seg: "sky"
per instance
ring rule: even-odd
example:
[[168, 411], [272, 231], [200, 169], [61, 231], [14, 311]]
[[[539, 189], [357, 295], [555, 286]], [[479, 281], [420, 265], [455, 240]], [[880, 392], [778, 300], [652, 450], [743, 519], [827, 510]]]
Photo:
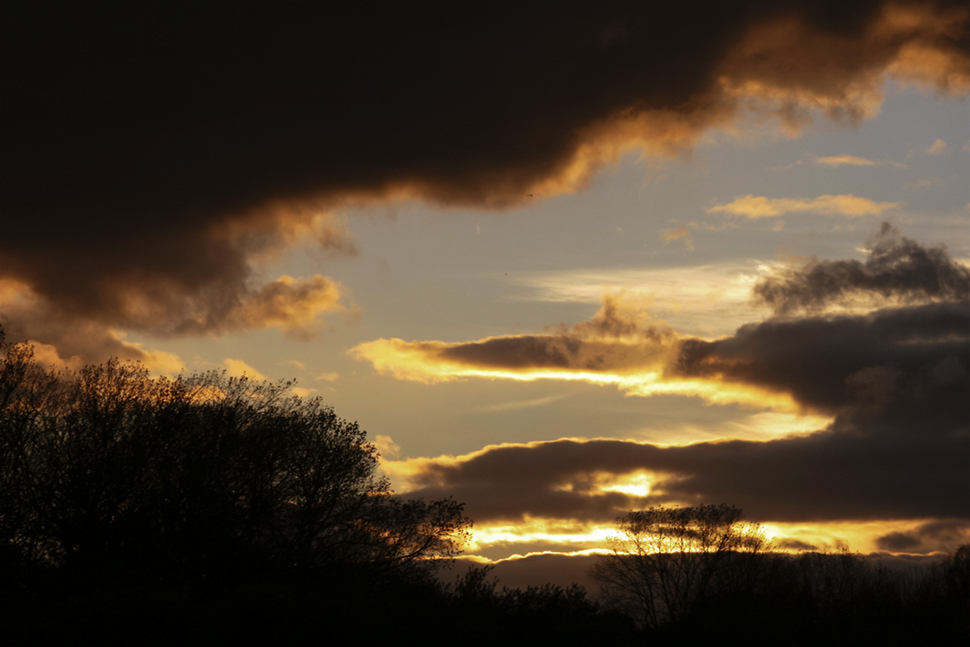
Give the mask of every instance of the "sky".
[[490, 561], [539, 553], [578, 557], [603, 546], [620, 515], [653, 505], [735, 504], [764, 526], [778, 547], [933, 555], [970, 541], [970, 53], [970, 12], [964, 2], [748, 2], [727, 3], [546, 3], [344, 7], [102, 4], [40, 9], [32, 3], [4, 4], [2, 26], [0, 320], [9, 341], [30, 341], [45, 364], [76, 367], [114, 357], [142, 362], [160, 376], [213, 369], [268, 380], [296, 379], [295, 396], [321, 398], [369, 432], [395, 491], [428, 498], [456, 497], [476, 524], [467, 554]]

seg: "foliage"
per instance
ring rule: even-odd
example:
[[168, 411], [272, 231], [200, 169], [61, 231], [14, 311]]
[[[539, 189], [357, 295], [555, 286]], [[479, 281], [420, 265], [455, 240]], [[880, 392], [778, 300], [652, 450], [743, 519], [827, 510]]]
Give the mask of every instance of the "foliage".
[[593, 569], [593, 577], [600, 582], [604, 598], [613, 606], [624, 610], [645, 626], [654, 628], [684, 619], [699, 601], [719, 590], [739, 587], [754, 576], [761, 562], [751, 557], [770, 546], [759, 524], [744, 523], [742, 512], [731, 505], [703, 505], [695, 507], [654, 507], [641, 511], [633, 511], [618, 520], [619, 534], [607, 540], [608, 551]]
[[241, 565], [309, 569], [350, 563], [374, 571], [426, 570], [459, 553], [471, 522], [462, 515], [462, 505], [448, 499], [429, 502], [403, 500], [389, 492], [387, 480], [378, 476], [378, 452], [357, 424], [341, 419], [319, 399], [303, 399], [289, 395], [290, 382], [273, 384], [211, 372], [172, 379], [151, 377], [143, 366], [112, 361], [71, 373], [47, 372], [37, 365], [29, 346], [8, 347], [0, 363], [0, 556], [7, 566], [43, 565], [98, 573], [121, 572], [162, 577], [203, 578], [238, 569]]

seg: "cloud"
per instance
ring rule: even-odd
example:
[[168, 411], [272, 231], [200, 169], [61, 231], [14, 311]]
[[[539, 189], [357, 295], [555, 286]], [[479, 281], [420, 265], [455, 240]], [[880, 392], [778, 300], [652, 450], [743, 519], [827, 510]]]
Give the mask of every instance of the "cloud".
[[246, 376], [252, 379], [260, 381], [268, 380], [266, 376], [243, 361], [237, 359], [227, 358], [222, 362], [226, 368], [227, 372], [230, 377], [241, 377]]
[[[397, 476], [411, 482], [410, 495], [428, 497], [451, 495], [467, 503], [467, 510], [482, 526], [531, 520], [571, 520], [578, 525], [608, 525], [626, 511], [652, 505], [726, 501], [740, 506], [752, 520], [787, 522], [814, 522], [861, 520], [919, 519], [932, 516], [970, 518], [970, 508], [961, 494], [970, 483], [962, 458], [970, 447], [966, 438], [960, 435], [901, 443], [897, 437], [880, 438], [877, 432], [859, 436], [850, 431], [822, 430], [813, 435], [769, 441], [725, 441], [666, 447], [609, 439], [578, 440], [568, 439], [529, 444], [492, 446], [467, 456], [414, 459], [395, 466]], [[602, 487], [607, 483], [638, 472], [648, 474], [650, 493], [642, 497]]]
[[399, 458], [401, 454], [401, 448], [390, 436], [377, 434], [374, 438], [373, 443], [377, 448], [381, 456], [383, 462], [390, 460], [395, 460]]
[[683, 238], [685, 247], [690, 250], [694, 249], [691, 233], [688, 227], [684, 226], [675, 228], [663, 230], [661, 232], [661, 237], [665, 244]]
[[[179, 356], [173, 353], [152, 349], [147, 349], [140, 343], [124, 341], [123, 336], [119, 334], [122, 344], [133, 351], [140, 363], [151, 372], [170, 377], [174, 377], [186, 370], [186, 364]], [[140, 352], [142, 356], [136, 356]]]
[[803, 266], [779, 268], [754, 286], [754, 297], [772, 307], [778, 315], [798, 311], [819, 311], [831, 304], [845, 304], [853, 297], [892, 299], [905, 303], [937, 301], [964, 301], [970, 299], [970, 269], [954, 261], [943, 246], [928, 248], [900, 235], [897, 229], [885, 222], [878, 233], [869, 243], [869, 256], [864, 262], [854, 260], [824, 261], [813, 259]]
[[869, 215], [877, 215], [889, 209], [899, 207], [900, 203], [878, 202], [865, 198], [850, 195], [823, 195], [813, 199], [768, 198], [763, 196], [755, 196], [749, 195], [735, 198], [732, 202], [719, 204], [707, 209], [707, 213], [722, 213], [728, 215], [756, 219], [775, 217], [794, 212], [805, 212], [833, 216], [843, 216], [853, 218]]
[[605, 290], [624, 294], [629, 299], [636, 299], [643, 310], [656, 320], [662, 320], [681, 332], [709, 336], [727, 334], [758, 315], [750, 299], [751, 286], [769, 266], [745, 259], [694, 266], [586, 268], [545, 272], [523, 272], [509, 275], [509, 281], [526, 288], [518, 299], [562, 303], [596, 304], [601, 302]]
[[814, 157], [815, 164], [836, 168], [842, 166], [891, 166], [899, 168], [909, 168], [904, 164], [885, 160], [877, 161], [847, 154], [824, 157]]
[[936, 139], [932, 145], [923, 151], [926, 155], [936, 155], [941, 154], [948, 151], [949, 148], [945, 141], [940, 139]]
[[891, 397], [903, 403], [903, 393], [920, 393], [923, 372], [951, 372], [954, 380], [966, 379], [963, 355], [970, 323], [970, 271], [952, 262], [941, 248], [927, 250], [884, 226], [874, 241], [868, 266], [854, 261], [816, 262], [805, 269], [779, 273], [754, 286], [756, 295], [781, 313], [822, 310], [823, 306], [853, 293], [920, 305], [886, 308], [865, 314], [779, 319], [741, 326], [734, 335], [711, 341], [678, 334], [669, 328], [651, 323], [642, 312], [611, 296], [604, 297], [601, 309], [590, 321], [554, 327], [548, 333], [501, 336], [466, 342], [412, 341], [381, 339], [356, 346], [350, 354], [370, 362], [379, 373], [427, 383], [467, 378], [582, 381], [619, 387], [630, 395], [683, 394], [718, 403], [740, 402], [785, 411], [802, 410], [837, 416], [861, 394], [878, 403]]
[[856, 166], [878, 166], [881, 162], [874, 161], [859, 157], [846, 154], [827, 157], [815, 157], [814, 160], [816, 164], [832, 167], [845, 166], [843, 165]]
[[[910, 405], [915, 409], [924, 389], [938, 388], [954, 397], [949, 384], [967, 380], [965, 356], [970, 327], [970, 300], [885, 309], [864, 315], [794, 319], [774, 319], [741, 327], [734, 336], [713, 341], [690, 339], [682, 341], [676, 366], [667, 370], [674, 378], [692, 378], [721, 383], [739, 382], [789, 394], [801, 405], [813, 411], [838, 414], [858, 405], [862, 399], [885, 409], [905, 406], [909, 399], [916, 398]], [[954, 371], [936, 385], [930, 374], [947, 372], [949, 366]], [[927, 423], [935, 415], [944, 413], [942, 409], [922, 413]], [[895, 397], [895, 403], [884, 401]]]
[[331, 382], [335, 381], [339, 378], [339, 374], [336, 372], [326, 372], [320, 374], [313, 379], [318, 380], [327, 381]]
[[[736, 336], [718, 341], [686, 343], [676, 372], [721, 381], [740, 381], [787, 391], [805, 407], [831, 412], [836, 417], [828, 427], [766, 441], [726, 440], [668, 447], [609, 439], [574, 439], [488, 447], [463, 457], [413, 460], [401, 465], [398, 473], [412, 483], [418, 496], [436, 496], [448, 491], [468, 503], [468, 511], [483, 522], [535, 518], [575, 519], [604, 524], [625, 510], [655, 504], [727, 501], [741, 506], [751, 518], [786, 522], [864, 519], [970, 518], [970, 505], [962, 494], [970, 485], [964, 459], [970, 449], [965, 402], [970, 388], [967, 358], [970, 347], [970, 304], [950, 303], [896, 309], [865, 316], [768, 322], [741, 330]], [[641, 495], [606, 485], [627, 475], [642, 474], [648, 483]]]
[[378, 373], [391, 375], [398, 379], [432, 383], [472, 378], [501, 379], [524, 381], [543, 380], [583, 381], [603, 385], [614, 385], [632, 395], [675, 394], [698, 396], [710, 402], [728, 403], [740, 402], [786, 410], [795, 406], [787, 394], [738, 382], [730, 383], [670, 371], [679, 359], [685, 338], [666, 327], [651, 323], [642, 312], [616, 297], [603, 296], [602, 306], [592, 319], [568, 327], [563, 324], [551, 327], [547, 333], [492, 337], [469, 342], [407, 341], [399, 339], [381, 339], [360, 344], [348, 352], [357, 359], [371, 362]]
[[[650, 505], [728, 502], [740, 506], [751, 519], [779, 524], [875, 523], [882, 549], [932, 551], [963, 541], [970, 518], [970, 472], [965, 468], [970, 449], [970, 420], [967, 415], [970, 372], [970, 295], [962, 289], [939, 292], [925, 280], [927, 259], [937, 270], [953, 264], [940, 248], [925, 248], [884, 227], [871, 245], [871, 266], [860, 264], [859, 272], [871, 277], [849, 283], [853, 290], [906, 296], [911, 302], [864, 313], [775, 318], [742, 326], [732, 335], [710, 341], [666, 331], [643, 335], [652, 325], [609, 300], [592, 321], [561, 328], [556, 335], [519, 335], [465, 343], [399, 342], [417, 372], [446, 365], [445, 380], [455, 375], [505, 379], [576, 379], [620, 386], [632, 395], [678, 392], [722, 401], [744, 401], [766, 407], [772, 394], [788, 398], [792, 412], [813, 412], [832, 421], [813, 428], [791, 424], [792, 415], [777, 418], [791, 428], [791, 434], [668, 445], [604, 438], [560, 440], [490, 446], [467, 455], [409, 459], [386, 466], [389, 475], [408, 484], [412, 496], [456, 496], [483, 527], [494, 529], [513, 523], [536, 529], [529, 542], [551, 535], [545, 528], [570, 523], [589, 533], [608, 526], [625, 511]], [[830, 288], [819, 297], [824, 304], [842, 292]], [[386, 356], [384, 369], [397, 375], [398, 365]]]
[[210, 286], [198, 295], [180, 293], [175, 286], [151, 286], [151, 280], [139, 286], [120, 287], [110, 298], [111, 306], [99, 311], [97, 304], [73, 304], [74, 296], [65, 301], [55, 301], [22, 282], [0, 280], [0, 296], [4, 305], [0, 320], [11, 339], [29, 339], [52, 346], [64, 357], [76, 357], [80, 363], [97, 363], [113, 357], [153, 364], [163, 373], [172, 373], [176, 359], [162, 360], [159, 351], [151, 351], [124, 341], [126, 331], [133, 331], [161, 337], [216, 335], [248, 329], [279, 328], [290, 337], [309, 340], [315, 336], [324, 313], [356, 310], [338, 283], [319, 274], [307, 279], [296, 279], [286, 276], [259, 286], [249, 287], [248, 281], [238, 285], [223, 285], [224, 293]]
[[231, 323], [240, 329], [251, 328], [259, 329], [273, 326], [281, 328], [293, 337], [305, 339], [313, 338], [320, 314], [332, 311], [341, 311], [345, 309], [341, 301], [340, 284], [318, 274], [307, 280], [294, 279], [285, 275], [273, 282], [266, 284], [257, 292], [241, 303], [237, 313], [233, 315]]
[[876, 542], [878, 547], [884, 550], [895, 552], [918, 553], [926, 553], [936, 551], [942, 551], [952, 554], [962, 545], [970, 542], [970, 520], [964, 519], [942, 519], [925, 523], [913, 530], [892, 532], [877, 538]]
[[774, 542], [774, 543], [778, 548], [799, 551], [813, 551], [818, 550], [818, 547], [814, 545], [797, 539], [789, 538], [783, 538]]
[[[877, 113], [886, 74], [950, 94], [970, 89], [966, 40], [968, 11], [962, 3], [858, 2], [850, 9], [811, 2], [768, 4], [753, 1], [706, 7], [702, 21], [691, 8], [659, 3], [560, 8], [552, 13], [541, 2], [518, 7], [513, 21], [504, 7], [464, 7], [427, 17], [403, 6], [335, 12], [326, 5], [271, 10], [239, 6], [229, 15], [195, 9], [183, 13], [146, 5], [42, 8], [27, 3], [6, 11], [2, 58], [10, 63], [5, 79], [2, 159], [4, 235], [0, 240], [0, 277], [25, 284], [62, 328], [49, 324], [31, 338], [55, 345], [78, 326], [131, 330], [151, 335], [208, 334], [266, 322], [302, 336], [307, 316], [248, 310], [242, 304], [262, 298], [258, 267], [294, 246], [306, 244], [338, 254], [353, 254], [354, 246], [336, 212], [345, 206], [404, 199], [501, 210], [525, 201], [583, 189], [600, 169], [631, 149], [666, 157], [686, 152], [710, 129], [732, 126], [753, 111], [796, 133], [816, 115], [851, 123]], [[34, 326], [36, 315], [16, 324]]]
[[907, 157], [920, 156], [940, 155], [950, 151], [949, 147], [946, 142], [940, 139], [936, 139], [930, 146], [924, 149], [912, 149], [907, 155]]
[[175, 354], [144, 347], [141, 343], [128, 342], [126, 333], [107, 326], [99, 322], [81, 318], [68, 322], [62, 321], [57, 310], [22, 283], [0, 280], [0, 323], [8, 340], [14, 343], [29, 342], [39, 350], [38, 360], [50, 367], [77, 369], [87, 363], [104, 361], [110, 358], [142, 362], [151, 372], [172, 376], [182, 371], [185, 363]]

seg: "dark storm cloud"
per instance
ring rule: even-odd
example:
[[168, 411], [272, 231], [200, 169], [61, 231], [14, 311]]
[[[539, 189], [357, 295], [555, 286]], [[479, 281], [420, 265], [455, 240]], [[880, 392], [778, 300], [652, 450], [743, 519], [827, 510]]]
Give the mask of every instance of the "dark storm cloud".
[[[16, 280], [66, 322], [81, 320], [161, 334], [212, 331], [262, 289], [253, 275], [253, 261], [294, 244], [298, 230], [315, 216], [352, 201], [416, 197], [447, 204], [501, 208], [525, 199], [581, 188], [596, 170], [630, 146], [665, 155], [689, 147], [706, 128], [729, 123], [741, 107], [762, 103], [796, 129], [811, 105], [833, 118], [860, 119], [873, 112], [885, 72], [953, 93], [970, 84], [966, 8], [963, 3], [773, 2], [753, 1], [734, 3], [550, 4], [546, 3], [405, 5], [157, 4], [132, 3], [4, 4], [2, 20], [2, 209], [5, 227], [0, 242], [0, 278]], [[314, 233], [321, 244], [349, 248], [339, 229], [325, 224]], [[154, 303], [150, 318], [138, 304]]]
[[966, 383], [970, 344], [970, 300], [882, 310], [859, 316], [817, 317], [792, 320], [773, 320], [741, 327], [734, 336], [711, 342], [695, 339], [682, 341], [680, 359], [669, 371], [672, 375], [751, 384], [789, 393], [803, 406], [826, 413], [844, 413], [868, 405], [884, 408], [919, 409], [919, 416], [935, 416], [943, 412], [920, 407], [926, 389], [948, 402], [961, 396], [958, 386]]
[[[492, 448], [460, 462], [429, 462], [411, 479], [420, 486], [410, 494], [417, 496], [437, 496], [448, 493], [465, 502], [469, 513], [480, 523], [545, 518], [610, 523], [628, 510], [669, 503], [729, 502], [742, 508], [749, 518], [761, 521], [796, 522], [846, 520], [876, 520], [945, 517], [970, 518], [970, 507], [964, 494], [970, 486], [966, 465], [970, 444], [965, 425], [944, 438], [888, 433], [886, 437], [835, 428], [808, 436], [763, 442], [735, 441], [701, 443], [680, 447], [660, 447], [619, 440], [567, 440]], [[646, 498], [581, 488], [598, 474], [623, 475], [645, 470], [657, 474], [651, 494]]]
[[876, 543], [879, 549], [896, 552], [923, 553], [941, 550], [952, 553], [961, 545], [967, 543], [970, 538], [970, 521], [963, 519], [943, 519], [926, 523], [909, 532], [892, 532], [876, 539]]
[[601, 310], [590, 321], [577, 323], [570, 329], [563, 326], [553, 334], [495, 337], [468, 343], [434, 346], [432, 341], [427, 349], [443, 360], [479, 367], [518, 369], [559, 369], [621, 372], [627, 369], [640, 369], [661, 364], [677, 342], [678, 336], [668, 328], [641, 324], [632, 313], [628, 312], [611, 297], [605, 296]]
[[800, 540], [789, 538], [783, 538], [781, 539], [776, 539], [774, 543], [778, 548], [799, 551], [811, 551], [818, 550], [818, 547], [812, 544]]
[[[952, 410], [919, 407], [927, 389], [944, 402], [961, 401], [960, 385], [967, 379], [970, 329], [970, 299], [882, 309], [863, 315], [819, 316], [796, 319], [778, 318], [740, 327], [734, 335], [713, 341], [684, 337], [667, 328], [652, 326], [633, 318], [635, 313], [613, 314], [627, 320], [607, 323], [604, 314], [616, 308], [608, 296], [593, 320], [541, 335], [512, 335], [465, 342], [378, 340], [361, 344], [350, 351], [358, 358], [371, 361], [379, 372], [407, 379], [431, 382], [473, 376], [531, 379], [581, 379], [616, 384], [635, 395], [670, 392], [699, 395], [713, 402], [745, 402], [778, 407], [787, 396], [801, 409], [832, 415], [862, 411], [862, 407], [896, 409], [899, 416], [917, 415], [929, 421]], [[899, 280], [905, 285], [910, 279], [901, 271]]]
[[[693, 339], [681, 342], [679, 360], [666, 367], [672, 378], [699, 378], [715, 383], [738, 383], [791, 394], [798, 405], [834, 416], [834, 422], [825, 430], [763, 442], [734, 440], [665, 447], [618, 440], [564, 440], [492, 447], [462, 458], [423, 459], [410, 464], [405, 473], [421, 496], [439, 496], [447, 492], [467, 502], [469, 513], [481, 521], [545, 518], [608, 522], [631, 508], [667, 503], [727, 502], [741, 507], [752, 519], [797, 522], [845, 520], [970, 519], [970, 469], [970, 301], [963, 300], [885, 309], [865, 315], [770, 320], [740, 328], [734, 336], [711, 342]], [[937, 546], [945, 539], [931, 524], [916, 532], [888, 535], [881, 540], [883, 549]], [[649, 496], [637, 497], [599, 487], [618, 476], [644, 472], [653, 475]]]
[[900, 236], [898, 230], [885, 222], [870, 244], [868, 258], [863, 262], [855, 260], [825, 261], [814, 260], [801, 268], [786, 270], [765, 279], [753, 288], [755, 297], [773, 308], [777, 314], [786, 314], [798, 311], [818, 311], [833, 303], [841, 303], [861, 293], [908, 302], [970, 299], [970, 269], [953, 261], [944, 247], [925, 247], [907, 238]]

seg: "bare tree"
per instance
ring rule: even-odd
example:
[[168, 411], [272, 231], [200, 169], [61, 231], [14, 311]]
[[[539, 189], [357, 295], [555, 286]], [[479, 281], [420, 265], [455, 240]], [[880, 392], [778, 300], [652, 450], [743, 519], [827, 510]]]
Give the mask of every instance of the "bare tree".
[[652, 507], [646, 510], [632, 512], [618, 519], [619, 534], [607, 539], [608, 554], [603, 555], [593, 570], [593, 576], [600, 584], [605, 601], [633, 615], [642, 625], [654, 628], [684, 619], [700, 600], [723, 589], [744, 585], [746, 580], [754, 576], [758, 565], [752, 557], [768, 548], [769, 544], [759, 524], [743, 522], [743, 512], [735, 507], [721, 504], [692, 507]]
[[340, 418], [318, 398], [299, 398], [290, 393], [291, 382], [268, 383], [211, 372], [170, 379], [150, 376], [144, 366], [113, 361], [58, 375], [39, 368], [28, 346], [15, 346], [0, 355], [0, 563], [41, 563], [82, 568], [87, 572], [140, 571], [201, 577], [235, 570], [239, 564], [256, 562], [303, 570], [344, 563], [385, 571], [432, 566], [461, 552], [471, 521], [462, 515], [463, 505], [448, 498], [430, 502], [402, 500], [389, 491], [387, 479], [379, 475], [378, 451], [357, 424]]

